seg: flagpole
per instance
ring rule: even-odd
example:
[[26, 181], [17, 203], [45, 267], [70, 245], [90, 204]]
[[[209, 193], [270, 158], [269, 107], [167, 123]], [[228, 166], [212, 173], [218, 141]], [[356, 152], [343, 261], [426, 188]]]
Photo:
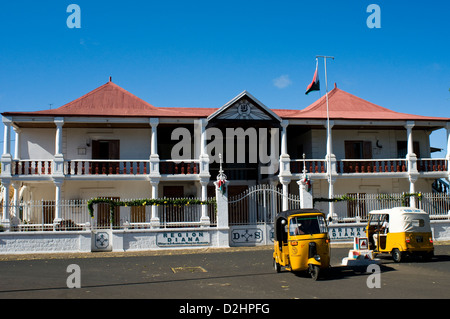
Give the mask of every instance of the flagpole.
[[[326, 157], [328, 167], [327, 171], [329, 186], [329, 199], [333, 199], [334, 194], [332, 179], [331, 158], [332, 149], [331, 141], [331, 133], [329, 113], [328, 89], [327, 76], [327, 64], [326, 62], [328, 58], [334, 60], [334, 56], [329, 56], [317, 55], [316, 58], [323, 58], [324, 60], [325, 79], [326, 93], [327, 116], [327, 153]], [[331, 201], [329, 204], [329, 216], [334, 217], [334, 206]]]

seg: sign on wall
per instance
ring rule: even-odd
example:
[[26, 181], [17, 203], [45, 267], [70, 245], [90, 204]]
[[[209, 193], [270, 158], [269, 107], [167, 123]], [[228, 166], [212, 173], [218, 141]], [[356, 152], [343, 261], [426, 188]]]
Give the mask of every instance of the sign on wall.
[[112, 234], [111, 230], [96, 230], [92, 232], [91, 241], [91, 251], [95, 252], [96, 251], [112, 251]]
[[365, 226], [346, 226], [344, 227], [340, 226], [338, 227], [332, 226], [330, 227], [329, 228], [329, 234], [331, 241], [335, 240], [352, 239], [352, 241], [354, 237], [361, 237], [365, 236]]
[[158, 233], [156, 237], [157, 245], [161, 247], [174, 246], [189, 246], [206, 245], [210, 245], [211, 241], [209, 232], [199, 231], [175, 231], [173, 232], [166, 232]]

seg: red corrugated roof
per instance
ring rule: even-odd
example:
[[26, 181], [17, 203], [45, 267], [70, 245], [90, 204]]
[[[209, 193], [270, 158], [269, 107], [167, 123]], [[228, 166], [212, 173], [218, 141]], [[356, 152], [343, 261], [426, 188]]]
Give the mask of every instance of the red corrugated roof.
[[[339, 89], [336, 87], [328, 93], [329, 115], [330, 119], [349, 119], [353, 120], [357, 119], [364, 120], [449, 120], [446, 118], [430, 117], [396, 112], [367, 101], [363, 99]], [[327, 119], [327, 113], [326, 94], [305, 109], [293, 113], [289, 112], [283, 112], [285, 113], [283, 117], [290, 118]]]
[[56, 109], [38, 111], [34, 112], [9, 112], [4, 114], [42, 115], [57, 116], [110, 116], [133, 117], [150, 117], [173, 116], [179, 116], [179, 112], [175, 109], [163, 108], [158, 108], [141, 99], [110, 81], [103, 85], [77, 99], [62, 106]]
[[[6, 112], [2, 115], [53, 116], [93, 116], [148, 117], [207, 117], [215, 112], [219, 108], [196, 108], [156, 107], [139, 98], [110, 81], [105, 84], [75, 100], [56, 109], [31, 112]], [[448, 121], [448, 118], [429, 117], [396, 112], [374, 104], [335, 87], [328, 95], [329, 101], [329, 115], [331, 119], [390, 120], [433, 120]], [[326, 100], [325, 95], [303, 110], [287, 110], [273, 109], [272, 111], [280, 117], [287, 119], [327, 119]]]

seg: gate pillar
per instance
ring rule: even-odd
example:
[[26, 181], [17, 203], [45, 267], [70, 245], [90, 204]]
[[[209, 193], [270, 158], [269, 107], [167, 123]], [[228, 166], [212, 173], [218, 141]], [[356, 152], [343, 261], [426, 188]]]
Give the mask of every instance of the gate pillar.
[[312, 195], [308, 190], [308, 182], [305, 178], [300, 180], [296, 182], [299, 186], [300, 202], [300, 206], [302, 209], [305, 208], [313, 208], [313, 199]]
[[218, 241], [219, 247], [229, 247], [229, 229], [228, 206], [228, 181], [224, 180], [219, 180], [214, 182], [216, 193], [217, 226], [218, 232]]

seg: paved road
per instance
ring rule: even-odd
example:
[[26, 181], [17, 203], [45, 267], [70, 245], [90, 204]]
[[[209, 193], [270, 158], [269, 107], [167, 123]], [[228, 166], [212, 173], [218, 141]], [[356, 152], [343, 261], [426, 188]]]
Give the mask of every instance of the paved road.
[[[115, 298], [119, 299], [136, 298], [187, 299], [264, 299], [279, 298], [283, 299], [366, 298], [450, 298], [450, 245], [436, 245], [435, 250], [436, 257], [431, 262], [411, 261], [395, 265], [389, 258], [383, 258], [380, 278], [381, 288], [368, 288], [367, 283], [370, 274], [359, 274], [340, 266], [342, 258], [346, 256], [349, 248], [332, 248], [332, 270], [328, 277], [315, 282], [307, 276], [299, 276], [289, 272], [275, 273], [272, 268], [272, 251], [269, 246], [260, 248], [200, 251], [191, 254], [174, 252], [168, 253], [157, 253], [151, 252], [132, 254], [88, 254], [57, 256], [27, 260], [15, 260], [10, 258], [0, 257], [0, 298]], [[81, 288], [68, 289], [67, 284], [68, 277], [77, 273], [67, 272], [67, 267], [72, 264], [78, 265], [80, 270]]]

